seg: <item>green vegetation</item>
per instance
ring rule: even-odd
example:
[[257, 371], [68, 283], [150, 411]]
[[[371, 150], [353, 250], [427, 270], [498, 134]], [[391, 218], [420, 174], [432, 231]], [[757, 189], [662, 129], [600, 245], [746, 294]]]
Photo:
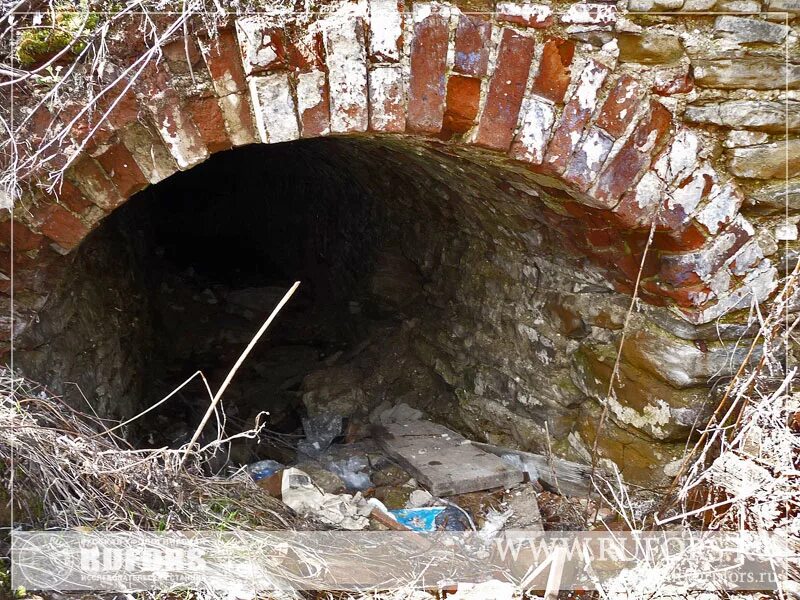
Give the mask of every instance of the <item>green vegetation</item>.
[[90, 12], [88, 0], [81, 0], [77, 3], [65, 3], [56, 4], [55, 11], [47, 16], [49, 23], [31, 27], [22, 31], [17, 45], [16, 56], [22, 66], [27, 68], [35, 65], [70, 47], [69, 53], [73, 56], [77, 55], [86, 47], [90, 35], [100, 22], [101, 14], [94, 12]]

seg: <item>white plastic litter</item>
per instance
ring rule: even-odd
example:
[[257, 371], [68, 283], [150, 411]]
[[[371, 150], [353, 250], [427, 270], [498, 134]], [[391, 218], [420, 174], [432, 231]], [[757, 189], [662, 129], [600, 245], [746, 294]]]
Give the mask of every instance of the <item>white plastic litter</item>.
[[373, 507], [358, 493], [354, 495], [344, 494], [327, 494], [316, 487], [306, 473], [296, 468], [284, 469], [282, 481], [282, 499], [285, 504], [300, 514], [313, 517], [323, 523], [334, 525], [350, 530], [363, 530], [369, 525], [368, 517]]
[[525, 460], [519, 455], [508, 453], [500, 456], [501, 460], [511, 466], [527, 474], [532, 482], [539, 479], [539, 471], [535, 463], [531, 461]]
[[401, 403], [393, 406], [386, 401], [384, 401], [372, 412], [369, 418], [370, 422], [374, 424], [386, 425], [392, 423], [399, 423], [420, 420], [423, 416], [422, 412], [409, 406], [405, 403]]
[[327, 466], [329, 470], [339, 476], [343, 481], [348, 489], [362, 491], [372, 487], [373, 484], [367, 471], [369, 467], [367, 458], [363, 456], [352, 456], [344, 460], [331, 461]]
[[513, 513], [513, 511], [509, 510], [503, 512], [499, 512], [494, 510], [489, 510], [485, 516], [485, 522], [478, 535], [485, 543], [490, 541], [495, 538], [500, 531], [502, 531], [506, 523]]

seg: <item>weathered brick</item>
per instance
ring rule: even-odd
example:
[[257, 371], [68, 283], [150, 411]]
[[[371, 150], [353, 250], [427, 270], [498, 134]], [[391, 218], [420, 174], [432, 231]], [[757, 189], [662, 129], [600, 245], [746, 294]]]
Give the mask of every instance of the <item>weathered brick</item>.
[[98, 107], [104, 114], [108, 113], [107, 118], [112, 127], [117, 131], [137, 121], [139, 117], [141, 109], [136, 96], [136, 88], [134, 84], [129, 84], [130, 82], [123, 80], [113, 86], [102, 95], [98, 100]]
[[565, 180], [581, 191], [586, 191], [596, 179], [604, 162], [613, 146], [613, 138], [597, 127], [592, 127], [578, 148], [570, 159], [564, 176]]
[[120, 193], [97, 162], [89, 156], [83, 156], [74, 163], [66, 174], [67, 178], [87, 197], [95, 204], [104, 210], [109, 211], [121, 204], [126, 199]]
[[639, 101], [640, 95], [640, 85], [629, 75], [623, 75], [618, 80], [602, 107], [596, 119], [596, 125], [602, 128], [614, 138], [619, 138], [625, 131], [629, 123], [633, 120], [635, 113], [635, 108]]
[[683, 180], [693, 172], [698, 163], [698, 154], [700, 146], [700, 141], [696, 134], [687, 128], [679, 128], [674, 137], [655, 162], [654, 169], [658, 176], [669, 186]]
[[369, 43], [369, 58], [371, 62], [384, 62], [395, 63], [399, 62], [402, 55], [403, 45], [403, 2], [396, 0], [369, 0], [370, 21], [369, 26], [370, 30]]
[[252, 115], [248, 94], [244, 93], [236, 93], [220, 97], [218, 101], [229, 139], [233, 146], [241, 146], [257, 142], [257, 134]]
[[604, 81], [609, 71], [607, 67], [594, 61], [590, 61], [582, 72], [574, 93], [565, 107], [560, 122], [555, 131], [548, 147], [544, 163], [549, 171], [560, 174], [564, 172], [568, 161], [580, 140], [583, 129], [588, 122], [594, 110], [598, 92]]
[[207, 148], [212, 153], [231, 148], [232, 144], [228, 136], [224, 117], [216, 97], [193, 98], [187, 103], [194, 121]]
[[326, 73], [321, 70], [315, 70], [305, 73], [298, 73], [297, 78], [297, 107], [300, 120], [302, 137], [306, 138], [327, 135], [330, 131], [329, 92]]
[[299, 138], [299, 129], [295, 113], [295, 105], [288, 73], [278, 72], [261, 76], [250, 76], [249, 82], [256, 119], [257, 127], [263, 143], [276, 143], [294, 140]]
[[219, 31], [217, 37], [210, 40], [208, 52], [205, 59], [216, 93], [221, 97], [230, 94], [246, 92], [247, 86], [235, 29], [224, 29]]
[[610, 25], [615, 23], [617, 19], [617, 15], [616, 6], [609, 4], [574, 2], [569, 7], [567, 11], [561, 18], [561, 22], [570, 24], [581, 25]]
[[156, 183], [171, 175], [178, 170], [177, 164], [160, 137], [150, 126], [138, 122], [128, 126], [120, 132], [121, 139], [136, 161], [145, 178], [151, 183]]
[[489, 89], [475, 139], [476, 144], [494, 149], [503, 150], [508, 149], [512, 141], [526, 85], [534, 50], [534, 38], [506, 29], [503, 34], [498, 54], [497, 63], [489, 85]]
[[496, 17], [499, 22], [507, 22], [533, 28], [545, 28], [553, 25], [553, 12], [551, 7], [547, 5], [528, 2], [514, 3], [516, 2], [498, 2], [496, 10]]
[[652, 91], [659, 96], [670, 96], [680, 94], [686, 94], [690, 92], [694, 89], [694, 78], [691, 71], [687, 69], [686, 71], [670, 78], [663, 79], [656, 76], [656, 79], [652, 87]]
[[703, 229], [693, 222], [690, 222], [678, 230], [656, 231], [653, 237], [653, 249], [666, 252], [687, 252], [700, 249], [706, 244], [708, 238]]
[[271, 17], [264, 15], [250, 15], [236, 19], [237, 36], [241, 48], [242, 64], [246, 75], [266, 72], [286, 66], [286, 54], [282, 28], [275, 27]]
[[731, 181], [723, 185], [715, 185], [711, 192], [707, 202], [696, 214], [695, 219], [712, 235], [716, 234], [720, 229], [733, 220], [740, 208], [744, 200], [744, 196], [741, 190]]
[[95, 157], [123, 197], [128, 198], [148, 185], [148, 181], [142, 173], [132, 155], [122, 142], [118, 142], [106, 148], [103, 153]]
[[448, 79], [447, 90], [446, 109], [443, 121], [443, 131], [453, 134], [463, 134], [470, 130], [475, 124], [479, 109], [481, 88], [481, 80], [476, 78], [453, 75]]
[[0, 246], [7, 248], [11, 248], [11, 241], [13, 236], [13, 246], [14, 252], [25, 252], [39, 248], [43, 241], [43, 236], [30, 230], [28, 226], [19, 222], [13, 222], [13, 233], [12, 230], [12, 219], [8, 219], [0, 223]]
[[717, 181], [716, 171], [707, 163], [702, 163], [694, 172], [679, 183], [677, 187], [666, 195], [664, 206], [659, 217], [660, 227], [672, 230], [677, 230], [683, 227], [688, 221], [694, 217], [697, 208], [703, 199], [708, 196]]
[[571, 66], [574, 56], [575, 46], [573, 41], [560, 38], [550, 38], [544, 44], [538, 72], [532, 84], [531, 89], [532, 93], [557, 103], [562, 102], [571, 81]]
[[70, 250], [78, 245], [88, 233], [88, 228], [76, 217], [58, 204], [50, 204], [36, 208], [37, 219], [41, 221], [40, 230], [45, 236], [58, 244], [66, 250]]
[[518, 160], [529, 162], [536, 165], [540, 164], [544, 158], [545, 152], [555, 117], [555, 111], [552, 105], [547, 102], [532, 96], [524, 99], [521, 111], [522, 115], [518, 131], [510, 152], [510, 155]]
[[368, 97], [366, 52], [364, 38], [364, 24], [362, 19], [357, 18], [344, 21], [338, 21], [328, 26], [324, 31], [324, 39], [327, 58], [330, 111], [330, 130], [335, 133], [362, 132], [368, 129]]
[[628, 140], [606, 167], [599, 177], [592, 197], [597, 206], [612, 208], [616, 205], [626, 191], [634, 185], [651, 160], [650, 156], [668, 133], [671, 115], [660, 103], [651, 100], [649, 113], [636, 127]]
[[62, 178], [54, 191], [55, 195], [59, 202], [74, 212], [78, 213], [82, 212], [93, 204], [89, 199], [84, 196], [78, 188], [67, 179]]
[[370, 130], [384, 132], [404, 132], [406, 119], [404, 82], [402, 68], [398, 66], [377, 66], [370, 70], [369, 84], [370, 98]]
[[411, 67], [408, 104], [408, 130], [419, 133], [435, 133], [441, 131], [445, 107], [446, 75], [446, 65], [449, 36], [449, 11], [428, 3], [414, 4], [414, 13], [413, 38], [411, 44], [410, 69]]
[[652, 171], [648, 171], [641, 178], [634, 189], [625, 193], [618, 205], [614, 209], [614, 214], [619, 220], [621, 225], [628, 228], [647, 228], [651, 226], [657, 210], [663, 201], [663, 195], [665, 186], [662, 180]]
[[663, 255], [660, 273], [661, 280], [673, 286], [678, 286], [690, 284], [698, 279], [704, 282], [710, 282], [715, 274], [754, 234], [754, 230], [748, 221], [739, 215], [718, 235], [708, 239], [707, 243], [697, 251], [685, 254], [671, 255]]
[[480, 16], [460, 14], [455, 36], [455, 53], [453, 70], [458, 73], [475, 77], [481, 77], [487, 74], [492, 27], [491, 22]]
[[174, 75], [199, 75], [198, 70], [202, 68], [203, 58], [195, 38], [191, 37], [182, 37], [177, 40], [166, 44], [161, 47], [162, 53], [167, 62], [170, 72]]

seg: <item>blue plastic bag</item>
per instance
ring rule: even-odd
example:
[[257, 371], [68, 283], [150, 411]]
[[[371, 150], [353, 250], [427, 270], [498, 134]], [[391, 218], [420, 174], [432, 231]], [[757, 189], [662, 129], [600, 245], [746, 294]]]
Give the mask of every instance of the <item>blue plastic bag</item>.
[[398, 522], [412, 530], [423, 532], [429, 532], [436, 531], [436, 518], [444, 511], [446, 507], [440, 506], [428, 507], [409, 509], [401, 509], [389, 511], [394, 515]]
[[285, 468], [281, 463], [273, 460], [262, 460], [247, 466], [246, 469], [254, 481], [258, 481], [264, 479]]

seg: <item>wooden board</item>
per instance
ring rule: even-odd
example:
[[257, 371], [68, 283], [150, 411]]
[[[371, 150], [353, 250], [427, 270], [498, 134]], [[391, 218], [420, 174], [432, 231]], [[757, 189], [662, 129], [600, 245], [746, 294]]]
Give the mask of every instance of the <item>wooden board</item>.
[[500, 487], [512, 487], [524, 479], [523, 473], [507, 464], [498, 457], [473, 445], [461, 435], [443, 426], [424, 420], [402, 422], [373, 427], [373, 436], [384, 451], [401, 465], [435, 496], [449, 496]]
[[554, 491], [569, 496], [585, 497], [593, 488], [591, 481], [591, 466], [570, 461], [556, 457], [548, 457], [541, 455], [492, 445], [478, 442], [471, 442], [474, 446], [497, 456], [511, 454], [520, 458], [525, 465], [534, 465], [537, 472], [537, 478]]

